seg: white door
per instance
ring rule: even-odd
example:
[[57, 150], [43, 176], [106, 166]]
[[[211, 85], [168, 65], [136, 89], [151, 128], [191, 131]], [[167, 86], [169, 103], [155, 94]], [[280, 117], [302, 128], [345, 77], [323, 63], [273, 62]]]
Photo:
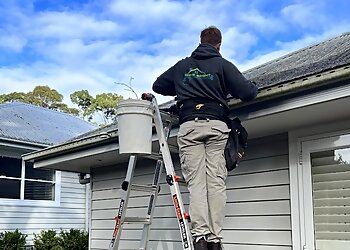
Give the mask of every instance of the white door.
[[301, 231], [305, 250], [346, 250], [350, 249], [350, 134], [346, 134], [325, 138], [306, 141], [302, 142], [302, 171], [300, 187], [302, 187], [300, 204], [301, 223], [302, 227]]

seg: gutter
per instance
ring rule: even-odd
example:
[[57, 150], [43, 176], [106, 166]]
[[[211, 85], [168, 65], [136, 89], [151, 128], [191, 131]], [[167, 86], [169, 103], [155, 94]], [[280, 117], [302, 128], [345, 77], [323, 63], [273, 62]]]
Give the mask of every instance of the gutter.
[[[288, 82], [282, 83], [275, 86], [260, 90], [256, 99], [250, 102], [244, 103], [236, 99], [231, 99], [228, 104], [231, 109], [234, 109], [258, 103], [267, 100], [272, 99], [277, 96], [281, 96], [313, 88], [317, 86], [321, 86], [350, 78], [350, 64], [336, 69], [332, 69], [321, 73], [309, 76]], [[28, 161], [40, 159], [57, 153], [61, 154], [68, 151], [80, 148], [84, 146], [91, 146], [94, 144], [100, 143], [118, 137], [118, 130], [115, 129], [110, 131], [75, 140], [46, 148], [37, 152], [29, 153], [22, 156], [23, 160]]]
[[[16, 144], [12, 146], [19, 147], [18, 143], [19, 144], [23, 145], [22, 148], [26, 149], [30, 149], [37, 150], [42, 148], [46, 148], [51, 145], [47, 144], [37, 143], [33, 142], [23, 141], [16, 139], [1, 137], [0, 137], [0, 145], [11, 146], [13, 145], [11, 144]], [[4, 143], [1, 142], [2, 141], [4, 141]]]
[[299, 92], [313, 88], [321, 86], [350, 78], [350, 64], [342, 67], [326, 71], [294, 80], [276, 85], [272, 87], [262, 88], [259, 92], [256, 98], [252, 101], [244, 103], [237, 99], [232, 99], [227, 103], [231, 109], [246, 106], [267, 100], [282, 96]]
[[117, 138], [117, 130], [113, 130], [109, 132], [104, 132], [99, 134], [93, 135], [68, 142], [67, 142], [49, 147], [48, 147], [43, 150], [36, 152], [29, 153], [22, 155], [22, 159], [25, 161], [29, 161], [40, 158], [45, 157], [45, 156], [57, 153], [64, 153], [62, 152], [73, 150], [80, 147], [89, 145], [90, 146], [93, 144], [99, 143], [113, 138]]

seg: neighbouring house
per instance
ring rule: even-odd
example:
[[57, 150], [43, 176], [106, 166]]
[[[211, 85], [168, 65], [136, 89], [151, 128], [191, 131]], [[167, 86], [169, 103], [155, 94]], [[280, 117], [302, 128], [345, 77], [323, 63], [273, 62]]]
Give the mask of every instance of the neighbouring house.
[[[244, 72], [247, 77], [257, 82], [259, 86], [259, 93], [257, 99], [249, 103], [242, 103], [235, 100], [230, 101], [231, 115], [240, 117], [249, 133], [250, 139], [247, 153], [238, 168], [229, 173], [227, 180], [227, 202], [224, 235], [225, 249], [254, 250], [341, 250], [350, 249], [350, 84], [350, 33], [345, 33], [333, 38], [294, 52]], [[116, 123], [104, 128], [88, 133], [75, 140], [25, 155], [23, 159], [34, 162], [34, 166], [66, 171], [73, 171], [91, 174], [91, 205], [90, 250], [107, 249], [112, 235], [120, 197], [119, 192], [121, 184], [125, 177], [128, 159], [128, 155], [119, 155], [118, 150], [118, 127]], [[167, 183], [163, 179], [161, 192], [158, 198], [151, 232], [150, 249], [182, 249], [179, 230]], [[151, 183], [155, 164], [154, 158], [140, 158], [136, 166], [135, 182]], [[137, 248], [141, 232], [139, 227], [128, 227], [124, 228], [120, 248]], [[142, 216], [148, 206], [146, 197], [136, 193], [130, 198], [128, 216]], [[176, 140], [177, 127], [175, 125], [169, 140], [176, 169], [179, 170]], [[188, 205], [188, 192], [183, 192], [183, 199]]]
[[10, 103], [0, 104], [0, 232], [18, 229], [27, 235], [28, 244], [31, 244], [34, 233], [38, 234], [41, 230], [54, 229], [58, 231], [72, 228], [87, 229], [87, 194], [86, 186], [80, 184], [78, 174], [53, 170], [39, 169], [34, 168], [32, 163], [22, 161], [20, 155], [46, 148], [51, 145], [60, 143], [97, 128], [95, 126], [76, 117], [64, 113], [19, 102]]

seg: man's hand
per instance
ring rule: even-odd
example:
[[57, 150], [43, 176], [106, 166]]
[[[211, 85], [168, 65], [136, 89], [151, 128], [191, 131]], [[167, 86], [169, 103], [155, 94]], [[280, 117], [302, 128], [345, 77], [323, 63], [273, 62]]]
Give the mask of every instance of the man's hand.
[[161, 109], [161, 110], [169, 113], [173, 115], [177, 115], [179, 114], [179, 110], [176, 104], [174, 104], [168, 108]]

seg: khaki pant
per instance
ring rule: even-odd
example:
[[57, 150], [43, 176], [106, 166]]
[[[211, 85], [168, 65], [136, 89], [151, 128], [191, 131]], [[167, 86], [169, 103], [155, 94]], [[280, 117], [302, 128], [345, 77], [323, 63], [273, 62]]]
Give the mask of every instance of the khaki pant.
[[227, 173], [226, 164], [224, 156], [224, 149], [227, 141], [229, 130], [225, 122], [217, 120], [195, 120], [186, 122], [180, 125], [178, 136], [178, 141], [181, 166], [183, 175], [187, 183], [190, 194], [190, 214], [192, 225], [192, 233], [195, 239], [204, 235], [209, 242], [216, 242], [221, 241], [222, 237], [221, 233], [225, 214], [226, 194], [226, 181]]

